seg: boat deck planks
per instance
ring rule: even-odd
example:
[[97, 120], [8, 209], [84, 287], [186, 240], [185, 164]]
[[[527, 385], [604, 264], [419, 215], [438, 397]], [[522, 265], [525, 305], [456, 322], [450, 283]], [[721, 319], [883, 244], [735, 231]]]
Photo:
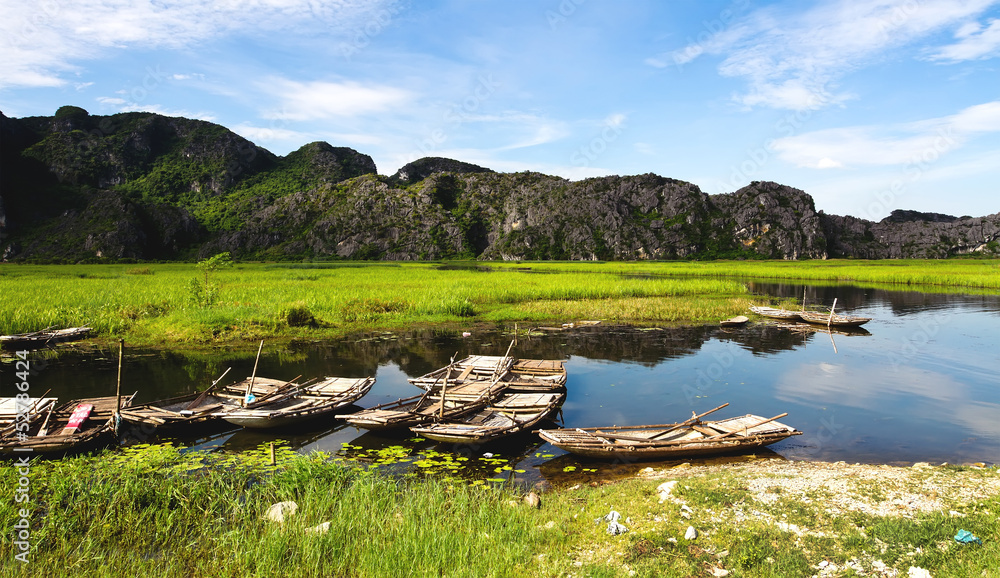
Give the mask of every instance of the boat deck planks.
[[558, 410], [566, 396], [565, 392], [553, 393], [529, 393], [506, 393], [493, 404], [454, 422], [433, 423], [409, 428], [416, 434], [437, 441], [457, 443], [480, 443], [507, 436], [529, 429]]

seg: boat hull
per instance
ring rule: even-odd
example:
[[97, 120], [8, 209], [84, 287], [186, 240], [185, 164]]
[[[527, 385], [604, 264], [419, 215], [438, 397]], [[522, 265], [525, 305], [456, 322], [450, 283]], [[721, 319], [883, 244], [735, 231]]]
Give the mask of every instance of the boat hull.
[[603, 459], [621, 459], [626, 461], [683, 458], [750, 451], [773, 444], [801, 433], [793, 428], [775, 421], [749, 415], [717, 421], [670, 424], [659, 426], [637, 426], [548, 430], [539, 430], [540, 437], [559, 449], [584, 457]]

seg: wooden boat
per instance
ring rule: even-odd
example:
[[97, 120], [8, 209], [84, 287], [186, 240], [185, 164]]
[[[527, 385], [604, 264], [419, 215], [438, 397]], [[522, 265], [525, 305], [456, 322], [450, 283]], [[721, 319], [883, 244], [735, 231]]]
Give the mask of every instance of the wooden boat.
[[453, 443], [482, 443], [530, 429], [544, 419], [554, 414], [562, 404], [566, 396], [565, 392], [557, 393], [505, 393], [495, 402], [477, 412], [468, 414], [458, 421], [434, 423], [409, 428], [417, 435], [437, 441]]
[[19, 405], [18, 400], [13, 397], [6, 397], [0, 398], [0, 428], [16, 421], [19, 415], [24, 415], [21, 421], [31, 421], [33, 417], [42, 412], [46, 412], [51, 406], [57, 402], [57, 398], [51, 397], [44, 397], [44, 394], [42, 398], [29, 398], [23, 405]]
[[518, 392], [552, 392], [564, 389], [567, 381], [567, 373], [563, 361], [554, 360], [516, 359], [508, 372], [499, 377], [501, 383], [505, 384], [505, 391]]
[[0, 347], [7, 349], [31, 349], [43, 347], [53, 343], [83, 339], [91, 332], [91, 328], [87, 327], [73, 327], [75, 328], [55, 329], [48, 328], [39, 331], [12, 335], [0, 335]]
[[506, 384], [496, 381], [478, 381], [464, 381], [453, 386], [450, 382], [419, 395], [376, 406], [356, 413], [336, 416], [352, 425], [373, 430], [410, 427], [435, 420], [451, 421], [485, 406], [505, 388]]
[[[36, 415], [25, 430], [18, 431], [19, 424], [12, 424], [0, 431], [0, 454], [9, 457], [23, 455], [53, 454], [92, 449], [114, 441], [115, 417], [118, 401], [117, 396], [107, 396], [69, 401], [42, 414]], [[129, 406], [135, 394], [120, 397], [122, 408]]]
[[784, 414], [768, 419], [751, 414], [717, 421], [701, 421], [701, 417], [718, 410], [729, 404], [724, 405], [678, 424], [603, 427], [599, 428], [569, 428], [554, 430], [539, 430], [538, 434], [546, 441], [559, 448], [577, 455], [594, 458], [634, 460], [647, 459], [666, 459], [737, 452], [760, 448], [802, 433], [789, 426], [777, 422]]
[[250, 428], [275, 428], [309, 420], [328, 414], [361, 398], [370, 391], [375, 382], [374, 377], [353, 378], [327, 377], [313, 384], [306, 384], [278, 390], [271, 395], [265, 395], [240, 407], [233, 407], [214, 414], [232, 424]]
[[802, 311], [797, 314], [803, 321], [814, 324], [835, 327], [858, 327], [872, 320], [866, 317], [841, 315], [814, 311]]
[[750, 306], [751, 313], [752, 312], [765, 317], [787, 321], [794, 321], [800, 319], [799, 312], [764, 306]]
[[[122, 411], [122, 419], [128, 423], [155, 427], [159, 433], [170, 433], [208, 423], [220, 421], [217, 413], [239, 407], [244, 403], [251, 378], [235, 383], [220, 387], [215, 386], [225, 375], [221, 377], [206, 390], [132, 406]], [[295, 386], [294, 380], [286, 381], [263, 378], [254, 378], [253, 391], [256, 397], [268, 396], [283, 388]]]
[[454, 363], [449, 366], [409, 380], [413, 384], [424, 389], [440, 385], [447, 374], [449, 384], [458, 384], [474, 381], [491, 381], [500, 380], [507, 384], [508, 389], [519, 391], [554, 391], [565, 387], [567, 376], [563, 361], [555, 360], [517, 359], [504, 356], [486, 356], [474, 355]]
[[737, 327], [746, 324], [749, 320], [748, 316], [741, 315], [720, 321], [720, 326], [725, 327]]
[[491, 356], [473, 355], [451, 364], [443, 368], [435, 370], [419, 377], [409, 379], [409, 383], [426, 390], [441, 384], [447, 376], [449, 384], [457, 384], [468, 380], [475, 381], [492, 381], [510, 370], [514, 363], [514, 359], [506, 356]]

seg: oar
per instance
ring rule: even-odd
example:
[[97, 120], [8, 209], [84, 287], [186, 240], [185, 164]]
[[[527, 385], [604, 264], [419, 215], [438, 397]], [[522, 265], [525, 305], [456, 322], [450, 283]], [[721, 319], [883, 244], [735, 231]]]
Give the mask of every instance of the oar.
[[217, 379], [206, 389], [198, 396], [187, 406], [186, 405], [185, 410], [191, 410], [198, 406], [204, 401], [208, 394], [225, 376], [231, 370], [231, 366]]
[[[27, 417], [27, 419], [30, 419], [31, 413], [35, 409], [38, 404], [42, 403], [46, 395], [51, 392], [51, 387], [40, 397], [35, 400], [27, 409], [24, 413]], [[53, 405], [55, 403], [53, 400]]]
[[[752, 425], [750, 426], [744, 426], [742, 431], [745, 432], [748, 430], [771, 422], [789, 415], [786, 412]], [[734, 430], [734, 431], [719, 435], [705, 438], [696, 441], [713, 441], [725, 438], [733, 435], [739, 432], [741, 430]]]
[[42, 424], [37, 435], [38, 437], [42, 437], [46, 436], [48, 432], [47, 428], [47, 424], [55, 406], [54, 402], [53, 404], [49, 406], [49, 409], [45, 419]]
[[257, 368], [264, 340], [261, 340], [260, 344], [255, 361], [254, 366], [249, 385], [245, 393], [244, 402], [244, 407], [251, 402], [252, 392], [253, 387], [256, 375]]
[[704, 413], [693, 416], [687, 420], [660, 433], [648, 439], [653, 440], [682, 427], [689, 425], [694, 422], [697, 422], [700, 418], [726, 407], [730, 404], [728, 402]]
[[[301, 377], [300, 375], [278, 386], [268, 394], [244, 406], [246, 408], [251, 408], [258, 407], [263, 403], [268, 401], [273, 397], [279, 394], [287, 394], [286, 397], [293, 395], [296, 391], [302, 387], [315, 381], [315, 378], [309, 380], [300, 385], [295, 385], [293, 382]], [[290, 391], [285, 389], [290, 387], [289, 386], [294, 386], [289, 389]]]

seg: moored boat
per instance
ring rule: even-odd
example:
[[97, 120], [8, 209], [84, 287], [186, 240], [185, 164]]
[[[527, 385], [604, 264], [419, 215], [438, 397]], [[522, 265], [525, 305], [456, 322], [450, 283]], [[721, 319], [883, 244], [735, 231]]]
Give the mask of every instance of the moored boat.
[[799, 312], [765, 306], [751, 306], [750, 311], [764, 317], [788, 321], [800, 320]]
[[0, 348], [9, 349], [35, 349], [55, 343], [76, 340], [85, 338], [91, 331], [91, 327], [75, 327], [71, 328], [57, 329], [47, 328], [39, 331], [19, 334], [0, 336]]
[[[37, 415], [23, 427], [20, 423], [11, 424], [0, 431], [0, 454], [9, 457], [17, 455], [52, 454], [93, 449], [114, 441], [115, 423], [119, 400], [116, 396], [72, 400]], [[121, 408], [125, 408], [130, 404], [135, 394], [120, 397]]]
[[381, 429], [404, 428], [436, 420], [452, 420], [484, 407], [505, 388], [506, 384], [496, 381], [486, 381], [478, 380], [454, 384], [442, 382], [438, 387], [419, 395], [383, 404], [354, 413], [336, 416], [355, 426], [374, 430]]
[[[251, 378], [239, 382], [216, 387], [229, 370], [208, 388], [201, 392], [196, 392], [132, 406], [120, 412], [123, 420], [134, 425], [155, 427], [158, 433], [176, 433], [211, 422], [219, 422], [218, 413], [230, 409], [239, 407], [246, 399]], [[258, 396], [267, 396], [282, 388], [294, 386], [294, 380], [290, 381], [273, 380], [265, 378], [254, 378], [253, 392]]]
[[352, 378], [336, 377], [327, 377], [315, 383], [282, 388], [237, 407], [232, 407], [214, 414], [232, 424], [250, 428], [272, 428], [286, 426], [329, 415], [333, 412], [358, 400], [370, 391], [375, 382], [375, 377]]
[[541, 438], [559, 448], [577, 455], [594, 458], [635, 460], [646, 459], [666, 459], [739, 452], [763, 447], [802, 433], [791, 427], [775, 421], [788, 414], [782, 414], [768, 419], [751, 414], [715, 421], [701, 421], [701, 417], [725, 407], [727, 404], [683, 422], [673, 424], [579, 428], [567, 428], [555, 430], [538, 430]]
[[749, 320], [748, 316], [740, 315], [731, 318], [720, 321], [720, 326], [725, 327], [737, 327], [746, 324]]
[[421, 376], [407, 380], [412, 384], [426, 390], [439, 385], [446, 379], [451, 384], [457, 384], [467, 381], [493, 381], [511, 369], [514, 363], [514, 359], [507, 356], [494, 356], [472, 355]]
[[411, 431], [420, 436], [437, 441], [453, 443], [481, 443], [508, 436], [530, 429], [540, 422], [556, 413], [565, 399], [566, 392], [530, 393], [505, 393], [494, 403], [457, 421], [432, 423], [426, 425], [411, 427]]
[[873, 319], [867, 317], [843, 315], [813, 311], [801, 311], [798, 316], [805, 322], [819, 325], [823, 325], [835, 327], [859, 327]]

